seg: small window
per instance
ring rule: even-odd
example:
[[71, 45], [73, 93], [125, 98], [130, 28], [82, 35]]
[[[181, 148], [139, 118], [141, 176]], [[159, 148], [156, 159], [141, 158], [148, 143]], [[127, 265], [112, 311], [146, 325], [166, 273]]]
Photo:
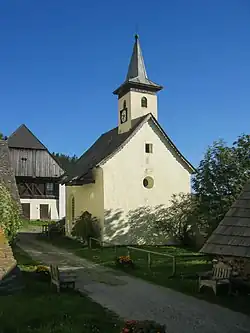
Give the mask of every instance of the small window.
[[54, 193], [54, 184], [52, 183], [46, 183], [46, 194], [49, 195], [53, 195]]
[[143, 186], [148, 189], [151, 189], [154, 185], [154, 181], [152, 177], [148, 176], [144, 178], [143, 181]]
[[141, 107], [143, 107], [147, 108], [147, 98], [146, 97], [142, 97], [141, 100]]
[[123, 103], [123, 109], [127, 108], [126, 107], [126, 100], [124, 100]]
[[145, 146], [145, 152], [148, 153], [153, 153], [153, 144], [150, 143], [146, 143]]
[[72, 197], [71, 202], [71, 218], [73, 222], [75, 219], [75, 199], [76, 198]]

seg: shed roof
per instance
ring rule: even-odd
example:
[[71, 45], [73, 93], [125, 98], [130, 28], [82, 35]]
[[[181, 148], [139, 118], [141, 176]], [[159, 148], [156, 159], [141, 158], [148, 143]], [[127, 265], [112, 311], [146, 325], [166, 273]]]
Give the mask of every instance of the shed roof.
[[213, 254], [225, 256], [246, 257], [250, 258], [250, 181], [244, 187], [239, 197], [233, 204], [223, 219], [206, 242], [200, 251], [201, 252], [209, 254]]

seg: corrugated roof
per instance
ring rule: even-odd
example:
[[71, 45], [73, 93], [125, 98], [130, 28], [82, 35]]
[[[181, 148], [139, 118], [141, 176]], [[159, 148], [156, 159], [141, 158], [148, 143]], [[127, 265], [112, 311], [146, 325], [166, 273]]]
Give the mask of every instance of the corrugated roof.
[[7, 141], [1, 140], [0, 141], [0, 182], [4, 183], [6, 186], [10, 191], [15, 201], [20, 205], [20, 200], [18, 191], [14, 174], [13, 170], [11, 166], [10, 156]]
[[223, 219], [204, 245], [200, 251], [204, 253], [211, 254], [230, 256], [243, 257], [250, 257], [250, 182], [248, 182], [243, 189], [238, 199], [234, 203], [229, 210]]
[[47, 150], [46, 148], [38, 139], [26, 126], [27, 125], [22, 124], [16, 131], [12, 133], [8, 139], [8, 144], [10, 148], [33, 149], [42, 150]]

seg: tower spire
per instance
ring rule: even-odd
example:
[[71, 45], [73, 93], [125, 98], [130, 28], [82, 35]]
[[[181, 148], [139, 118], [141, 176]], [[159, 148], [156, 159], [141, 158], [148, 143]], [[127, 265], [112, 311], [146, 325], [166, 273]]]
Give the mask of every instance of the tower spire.
[[162, 87], [159, 85], [148, 79], [141, 48], [138, 34], [136, 34], [133, 49], [125, 82], [117, 89], [113, 93], [117, 95], [120, 95], [132, 88], [142, 89], [153, 92], [161, 91]]
[[131, 57], [129, 66], [127, 74], [126, 81], [128, 81], [132, 79], [137, 79], [137, 82], [144, 83], [148, 84], [147, 79], [147, 75], [143, 57], [142, 52], [139, 41], [139, 37], [137, 33], [135, 36], [135, 42], [133, 48], [133, 52]]

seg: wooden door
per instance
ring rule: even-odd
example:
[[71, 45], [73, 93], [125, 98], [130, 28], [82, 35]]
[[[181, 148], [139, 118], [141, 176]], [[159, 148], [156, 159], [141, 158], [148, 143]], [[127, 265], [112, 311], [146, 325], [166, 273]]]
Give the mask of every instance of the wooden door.
[[49, 205], [47, 204], [40, 204], [40, 219], [43, 220], [50, 220], [50, 218]]
[[20, 204], [22, 205], [22, 210], [24, 218], [30, 220], [30, 203], [24, 203]]

